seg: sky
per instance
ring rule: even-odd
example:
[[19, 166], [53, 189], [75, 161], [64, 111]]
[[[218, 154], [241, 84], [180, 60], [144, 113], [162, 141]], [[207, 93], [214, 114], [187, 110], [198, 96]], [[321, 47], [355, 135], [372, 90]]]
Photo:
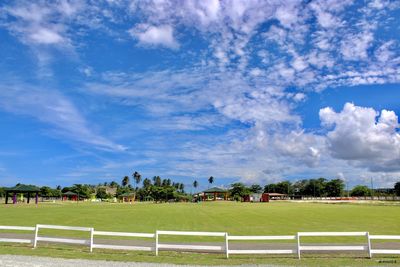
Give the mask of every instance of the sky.
[[400, 178], [400, 87], [400, 1], [375, 0], [371, 1], [334, 0], [330, 1], [187, 0], [183, 1], [148, 0], [144, 1], [106, 0], [5, 1], [0, 4], [0, 185], [10, 186], [19, 182], [50, 186], [118, 181], [138, 170], [143, 178], [157, 175], [186, 184], [187, 190], [196, 179], [201, 187], [207, 187], [207, 177], [214, 176], [216, 186], [226, 186], [234, 182], [262, 184], [321, 177], [342, 179], [350, 186], [373, 183], [375, 187], [392, 187]]

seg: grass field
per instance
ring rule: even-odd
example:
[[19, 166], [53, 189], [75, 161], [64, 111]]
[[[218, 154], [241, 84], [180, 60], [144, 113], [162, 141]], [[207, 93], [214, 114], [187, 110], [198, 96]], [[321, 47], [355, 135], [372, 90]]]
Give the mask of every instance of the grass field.
[[[227, 232], [231, 235], [292, 235], [299, 231], [368, 231], [372, 234], [400, 234], [400, 205], [356, 204], [289, 203], [282, 202], [262, 203], [209, 202], [207, 203], [179, 203], [167, 204], [137, 203], [133, 205], [125, 204], [91, 203], [53, 203], [41, 204], [37, 207], [33, 205], [0, 205], [0, 225], [10, 225], [33, 226], [38, 223], [64, 225], [93, 227], [97, 230], [108, 231], [154, 232], [158, 230], [217, 231]], [[184, 253], [162, 252], [160, 257], [156, 257], [150, 253], [113, 251], [88, 253], [85, 248], [53, 245], [44, 246], [34, 250], [22, 245], [0, 246], [0, 253], [39, 255], [104, 259], [183, 263], [224, 264], [255, 263], [265, 263], [303, 265], [318, 265], [320, 257], [324, 257], [324, 265], [336, 265], [341, 262], [345, 265], [376, 265], [377, 259], [372, 260], [361, 258], [354, 259], [347, 257], [341, 259], [320, 255], [316, 258], [307, 257], [299, 261], [290, 256], [286, 258], [279, 258], [272, 256], [233, 256], [230, 260], [225, 260], [222, 255], [215, 255]], [[326, 238], [322, 239], [311, 239], [310, 242], [321, 242], [336, 241], [336, 239]], [[384, 258], [400, 262], [400, 257], [393, 258], [389, 256]], [[174, 241], [187, 241], [187, 238], [175, 238]], [[337, 240], [343, 243], [347, 240]]]

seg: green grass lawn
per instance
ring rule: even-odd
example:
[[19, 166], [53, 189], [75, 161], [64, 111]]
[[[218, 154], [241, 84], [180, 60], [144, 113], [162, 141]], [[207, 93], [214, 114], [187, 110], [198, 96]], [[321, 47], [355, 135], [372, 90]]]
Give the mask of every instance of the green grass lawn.
[[[0, 225], [9, 225], [32, 226], [36, 224], [49, 224], [93, 227], [97, 230], [104, 231], [147, 232], [152, 234], [157, 230], [218, 231], [227, 232], [231, 235], [292, 235], [300, 231], [368, 231], [372, 234], [400, 235], [400, 206], [392, 205], [291, 203], [280, 202], [262, 203], [209, 202], [207, 203], [183, 203], [161, 204], [146, 203], [124, 204], [98, 203], [51, 203], [36, 205], [0, 205]], [[152, 253], [134, 252], [110, 251], [87, 253], [83, 247], [81, 252], [79, 247], [65, 247], [54, 244], [50, 246], [44, 246], [34, 250], [22, 245], [0, 246], [0, 253], [15, 253], [64, 257], [74, 257], [103, 259], [185, 263], [222, 264], [261, 263], [318, 265], [321, 255], [316, 258], [307, 258], [300, 261], [293, 258], [277, 258], [273, 256], [234, 256], [228, 260], [223, 259], [223, 255], [215, 255], [187, 253], [162, 253], [157, 259]], [[369, 265], [376, 265], [376, 259], [352, 259], [347, 256], [342, 260], [332, 256], [324, 259], [328, 266], [331, 259], [333, 265], [339, 263], [364, 266]], [[351, 239], [316, 238], [303, 240], [313, 242], [329, 242], [337, 240], [341, 242], [363, 241], [359, 239]], [[172, 241], [188, 241], [193, 239], [186, 237], [173, 237]], [[400, 264], [400, 257], [394, 258]], [[77, 236], [88, 235], [80, 232]], [[205, 242], [211, 239], [200, 239]], [[70, 233], [63, 233], [64, 237]]]

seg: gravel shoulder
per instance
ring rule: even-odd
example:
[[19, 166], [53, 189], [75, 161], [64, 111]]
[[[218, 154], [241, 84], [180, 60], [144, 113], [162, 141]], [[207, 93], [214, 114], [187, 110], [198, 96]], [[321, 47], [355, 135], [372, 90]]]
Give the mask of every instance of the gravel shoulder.
[[[5, 267], [55, 267], [53, 266], [62, 267], [77, 267], [81, 266], [90, 267], [97, 267], [101, 266], [108, 267], [186, 267], [200, 267], [203, 265], [177, 265], [171, 264], [149, 263], [122, 262], [101, 261], [97, 260], [64, 259], [57, 258], [43, 257], [30, 256], [8, 255], [0, 255], [0, 266]], [[241, 265], [239, 266], [262, 267], [274, 267], [277, 265]], [[236, 267], [231, 265], [228, 267]], [[226, 267], [224, 266], [218, 266], [221, 267]]]

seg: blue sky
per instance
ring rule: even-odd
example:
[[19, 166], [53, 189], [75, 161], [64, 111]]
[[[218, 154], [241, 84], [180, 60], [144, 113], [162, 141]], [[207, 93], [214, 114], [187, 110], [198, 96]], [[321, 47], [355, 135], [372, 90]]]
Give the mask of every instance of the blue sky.
[[42, 185], [69, 185], [75, 183], [95, 183], [117, 180], [138, 170], [144, 178], [158, 175], [190, 185], [196, 179], [205, 188], [207, 176], [214, 176], [216, 185], [227, 185], [235, 181], [264, 184], [289, 179], [293, 181], [312, 177], [342, 178], [351, 185], [369, 183], [372, 176], [377, 186], [391, 186], [400, 179], [400, 140], [398, 115], [400, 111], [400, 39], [400, 2], [379, 0], [369, 1], [188, 1], [61, 1], [3, 1], [0, 6], [0, 185], [12, 185], [18, 182]]

